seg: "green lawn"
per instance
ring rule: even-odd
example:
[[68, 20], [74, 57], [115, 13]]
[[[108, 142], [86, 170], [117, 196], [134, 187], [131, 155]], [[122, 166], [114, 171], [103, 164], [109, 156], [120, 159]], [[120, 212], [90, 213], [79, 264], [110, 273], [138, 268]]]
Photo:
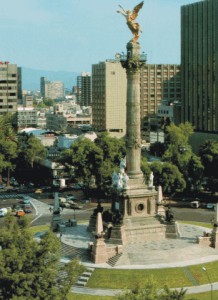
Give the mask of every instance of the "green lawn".
[[[207, 293], [192, 294], [186, 295], [185, 300], [190, 300], [194, 299], [199, 300], [207, 300], [211, 299], [211, 292], [205, 292]], [[218, 299], [218, 291], [213, 291], [213, 299], [215, 299], [213, 300]], [[85, 297], [84, 300], [86, 299]]]
[[88, 282], [87, 287], [94, 288], [103, 288], [116, 289], [133, 288], [137, 285], [140, 284], [141, 287], [143, 287], [147, 281], [149, 277], [153, 277], [156, 282], [160, 288], [167, 284], [172, 288], [177, 287], [191, 286], [193, 284], [189, 280], [185, 275], [183, 268], [168, 268], [170, 269], [135, 270], [125, 270], [103, 269], [95, 269], [91, 277]]
[[213, 227], [211, 223], [198, 222], [194, 221], [179, 221], [179, 223], [194, 225], [203, 227], [207, 228], [212, 229], [212, 227]]
[[50, 229], [50, 225], [48, 223], [47, 225], [43, 225], [35, 226], [30, 227], [29, 230], [32, 234], [37, 234], [35, 233], [46, 231]]

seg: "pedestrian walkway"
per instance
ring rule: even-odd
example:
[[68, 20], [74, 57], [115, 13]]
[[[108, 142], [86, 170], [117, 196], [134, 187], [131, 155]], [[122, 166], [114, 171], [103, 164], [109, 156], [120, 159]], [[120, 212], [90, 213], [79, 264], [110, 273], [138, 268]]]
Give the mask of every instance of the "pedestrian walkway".
[[[72, 293], [88, 295], [99, 296], [114, 296], [123, 293], [123, 290], [119, 289], [110, 289], [90, 288], [73, 286], [71, 290]], [[206, 292], [211, 292], [211, 286], [210, 284], [206, 284], [204, 285], [189, 287], [183, 287], [183, 289], [187, 290], [186, 294], [196, 294]], [[218, 290], [218, 282], [212, 284], [212, 289], [214, 290]], [[178, 288], [179, 290], [182, 288]]]

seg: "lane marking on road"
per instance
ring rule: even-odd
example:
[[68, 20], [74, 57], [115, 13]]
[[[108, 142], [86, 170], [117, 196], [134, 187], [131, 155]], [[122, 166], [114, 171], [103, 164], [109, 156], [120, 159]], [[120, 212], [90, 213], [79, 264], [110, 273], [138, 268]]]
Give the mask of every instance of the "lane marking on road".
[[32, 223], [38, 219], [43, 215], [41, 214], [39, 215], [34, 219], [30, 222]]

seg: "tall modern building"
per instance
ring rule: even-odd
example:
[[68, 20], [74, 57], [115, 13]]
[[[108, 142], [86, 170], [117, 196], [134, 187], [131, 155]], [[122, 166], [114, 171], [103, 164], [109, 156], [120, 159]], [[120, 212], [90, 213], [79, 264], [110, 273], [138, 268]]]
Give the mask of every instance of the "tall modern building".
[[19, 74], [21, 74], [16, 64], [11, 64], [8, 62], [0, 62], [0, 115], [7, 113], [16, 113], [17, 109], [18, 99], [18, 91], [20, 90], [21, 86], [21, 79], [19, 78]]
[[141, 120], [145, 117], [151, 116], [155, 116], [157, 114], [158, 106], [160, 105], [162, 100], [166, 100], [170, 103], [177, 101], [181, 102], [181, 86], [180, 69], [180, 65], [170, 64], [146, 64], [141, 70]]
[[91, 106], [92, 102], [92, 89], [91, 74], [88, 72], [82, 72], [80, 76], [77, 76], [77, 103], [81, 105], [82, 106]]
[[41, 97], [45, 98], [46, 97], [45, 94], [45, 86], [47, 82], [48, 84], [48, 81], [46, 77], [41, 77], [40, 80], [40, 89]]
[[127, 81], [125, 69], [121, 65], [120, 61], [114, 60], [106, 60], [105, 62], [101, 62], [92, 66], [92, 102], [93, 124], [93, 130], [100, 132], [101, 131], [105, 131], [109, 132], [111, 136], [115, 136], [120, 137], [126, 135], [126, 108], [127, 86]]
[[[146, 64], [141, 70], [141, 122], [142, 140], [149, 140], [148, 136], [150, 131], [156, 131], [160, 128], [164, 118], [161, 118], [159, 112], [159, 108], [163, 101], [167, 106], [170, 105], [177, 104], [181, 102], [181, 84], [180, 69], [180, 65], [170, 64]], [[180, 123], [181, 119], [180, 117], [176, 123]], [[168, 110], [165, 110], [166, 114]]]
[[40, 80], [40, 88], [41, 96], [45, 98], [55, 99], [59, 99], [64, 97], [64, 86], [63, 82], [59, 81], [48, 81], [46, 77], [41, 77]]
[[196, 131], [211, 132], [218, 132], [218, 0], [207, 0], [188, 5], [182, 6], [181, 11], [181, 68], [182, 90], [182, 121], [188, 121], [195, 126]]

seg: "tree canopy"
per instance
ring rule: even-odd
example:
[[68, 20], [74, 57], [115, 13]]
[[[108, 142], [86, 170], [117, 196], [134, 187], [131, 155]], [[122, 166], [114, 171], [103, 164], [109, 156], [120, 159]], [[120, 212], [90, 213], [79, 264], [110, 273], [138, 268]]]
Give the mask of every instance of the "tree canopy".
[[193, 132], [193, 126], [187, 122], [178, 126], [172, 124], [166, 127], [167, 134], [166, 141], [166, 150], [162, 158], [163, 161], [171, 163], [178, 167], [179, 172], [183, 175], [186, 181], [186, 186], [189, 190], [192, 189], [199, 189], [199, 183], [201, 182], [203, 173], [203, 166], [200, 160], [193, 152], [191, 147], [189, 143], [189, 138]]
[[0, 172], [1, 174], [3, 170], [8, 170], [8, 183], [7, 183], [9, 186], [9, 174], [10, 170], [13, 170], [15, 166], [14, 161], [14, 160], [17, 156], [17, 139], [11, 122], [12, 118], [9, 114], [4, 116], [0, 116]]
[[179, 192], [183, 191], [186, 186], [186, 183], [183, 176], [176, 166], [171, 163], [166, 162], [160, 163], [162, 162], [153, 162], [150, 167], [154, 174], [154, 185], [157, 186], [161, 185], [163, 189], [163, 193], [166, 195], [172, 195]]
[[124, 140], [110, 137], [107, 133], [99, 134], [98, 138], [93, 142], [86, 138], [82, 137], [77, 140], [70, 148], [64, 151], [62, 156], [60, 162], [74, 169], [74, 174], [78, 181], [82, 181], [86, 188], [89, 188], [92, 181], [92, 178], [94, 175], [96, 184], [99, 189], [107, 189], [107, 186], [111, 185], [111, 179], [114, 169], [118, 168], [119, 166], [120, 159], [125, 156], [125, 145]]
[[[50, 231], [46, 232], [40, 241], [41, 242], [36, 241], [26, 225], [23, 221], [17, 220], [14, 217], [10, 216], [6, 218], [6, 224], [0, 231], [0, 244], [1, 248], [0, 255], [0, 299], [5, 300], [16, 299], [61, 300], [67, 299], [67, 295], [75, 279], [84, 269], [79, 263], [78, 261], [73, 261], [68, 265], [62, 267], [59, 263], [60, 255], [59, 257], [60, 242], [56, 235]], [[65, 273], [64, 277], [60, 276]]]
[[218, 165], [218, 142], [214, 140], [208, 140], [200, 147], [199, 152], [199, 154], [200, 156], [205, 169], [204, 168], [204, 172], [205, 176], [209, 177], [214, 176], [212, 177], [218, 178], [218, 171], [217, 173]]

